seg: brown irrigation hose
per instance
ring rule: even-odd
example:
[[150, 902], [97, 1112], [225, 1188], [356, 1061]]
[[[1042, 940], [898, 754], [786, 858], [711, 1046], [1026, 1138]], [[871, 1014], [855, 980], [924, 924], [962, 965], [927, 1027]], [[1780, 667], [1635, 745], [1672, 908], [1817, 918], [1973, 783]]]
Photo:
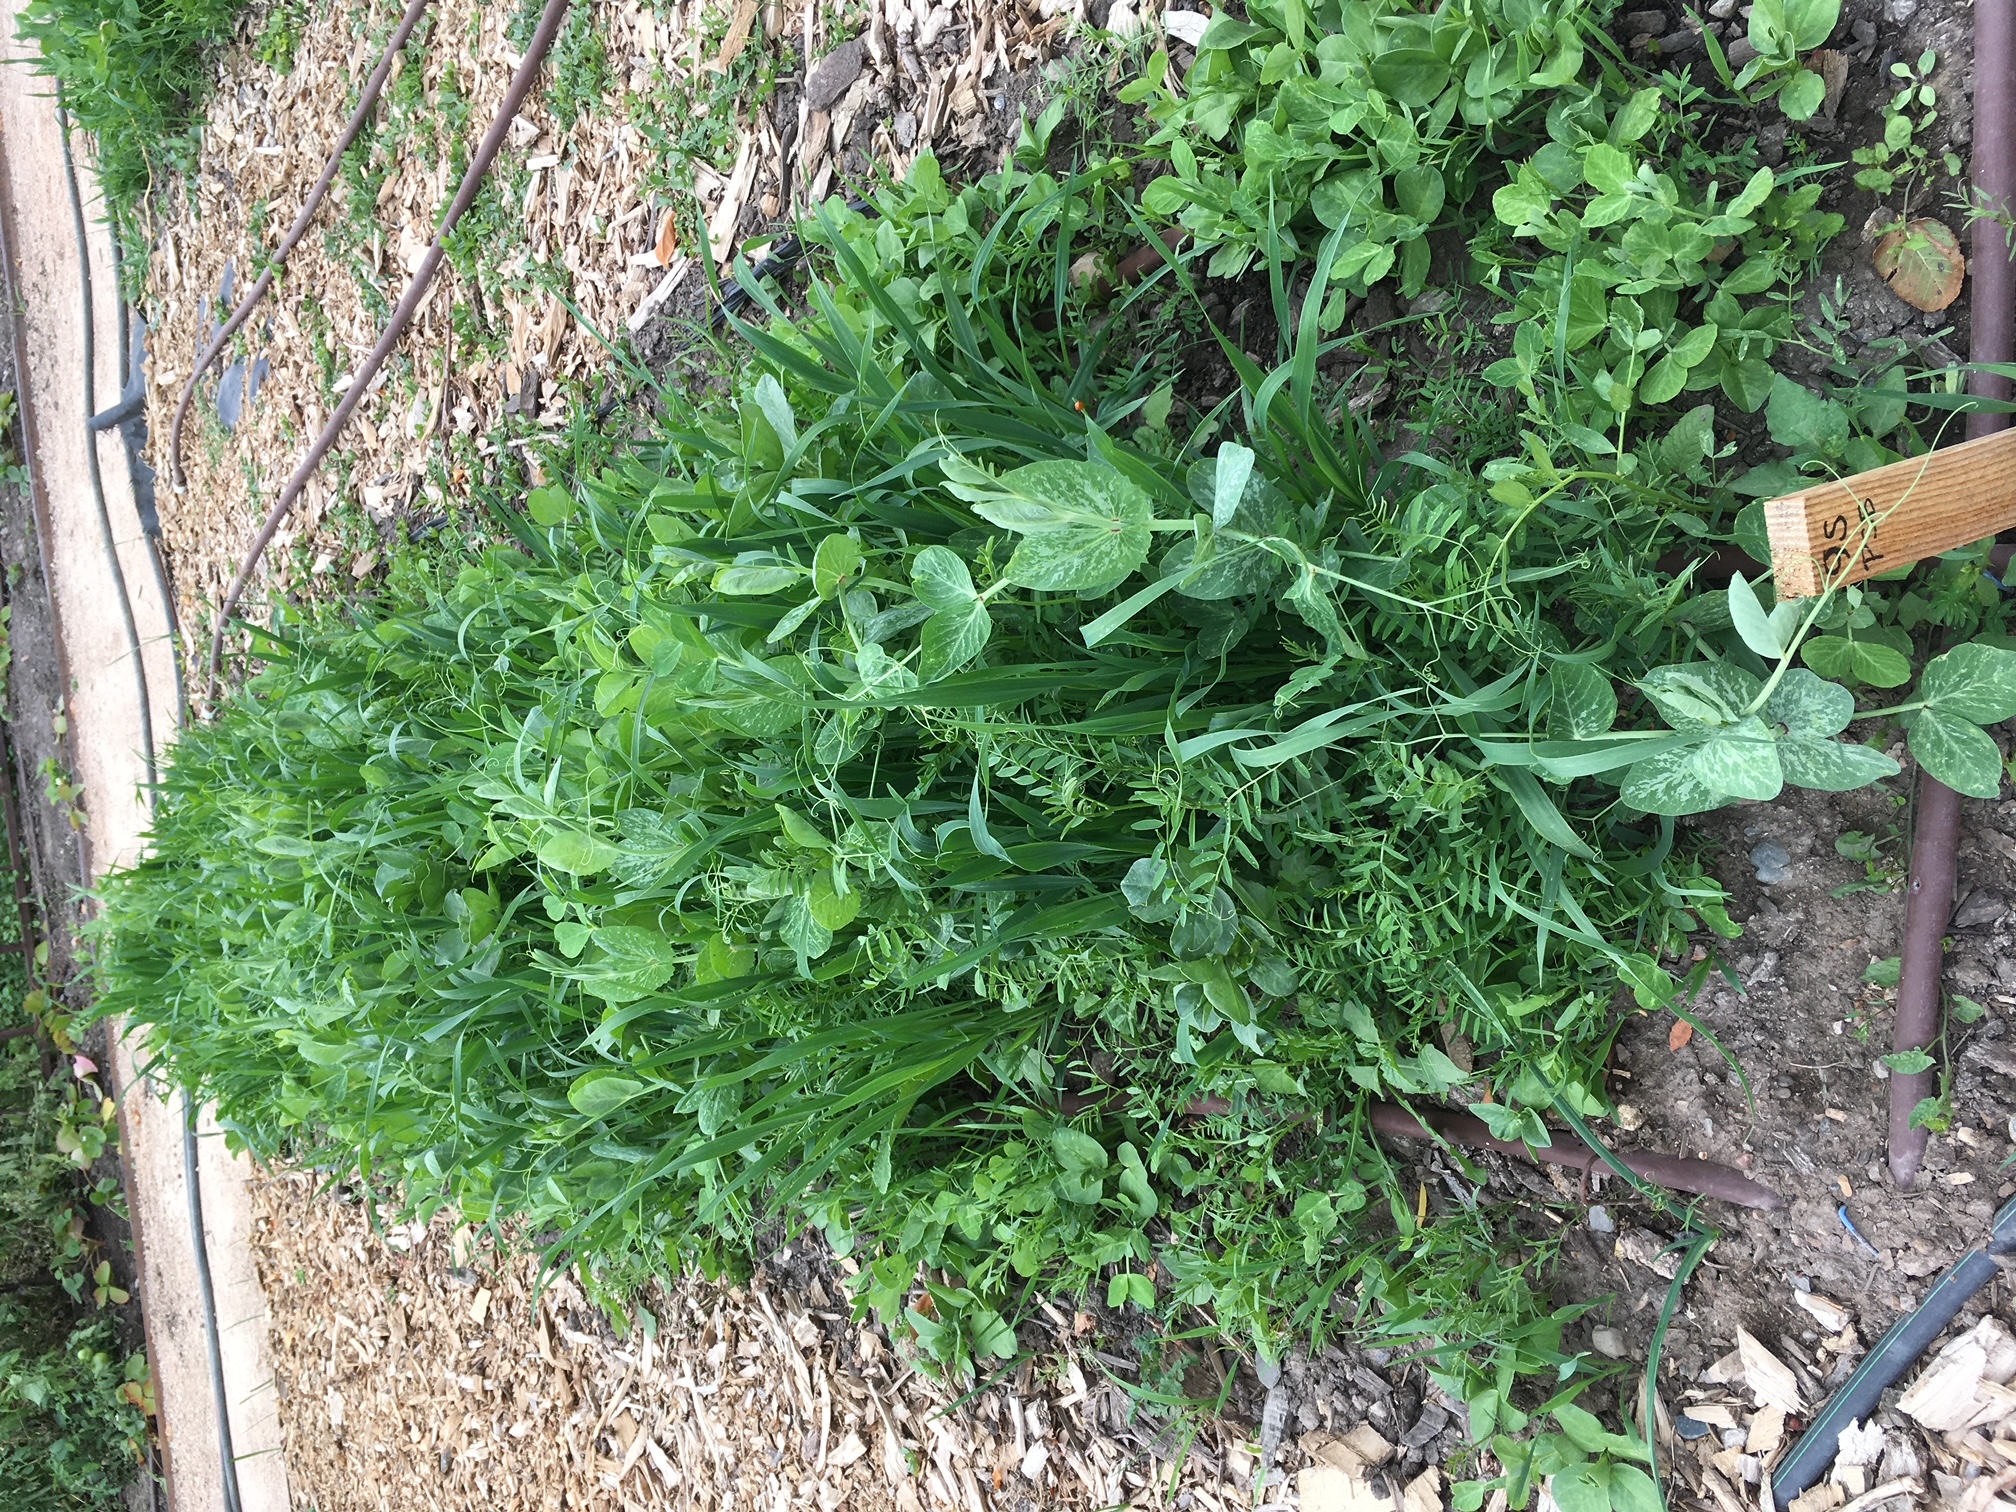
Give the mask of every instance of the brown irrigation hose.
[[198, 383], [268, 291], [276, 275], [310, 227], [315, 214], [339, 170], [343, 156], [355, 140], [374, 107], [396, 59], [432, 0], [411, 0], [401, 20], [388, 41], [377, 66], [366, 82], [357, 106], [327, 160], [323, 172], [303, 202], [296, 219], [265, 270], [201, 356], [185, 384], [169, 432], [167, 450], [174, 486], [178, 491], [186, 485], [180, 461], [180, 440]]
[[[1600, 1154], [1569, 1134], [1550, 1129], [1550, 1146], [1531, 1150], [1524, 1144], [1495, 1138], [1482, 1121], [1468, 1114], [1431, 1108], [1422, 1115], [1390, 1103], [1374, 1103], [1370, 1109], [1374, 1131], [1387, 1137], [1427, 1138], [1436, 1133], [1449, 1142], [1485, 1148], [1520, 1157], [1532, 1157], [1587, 1174], [1608, 1170]], [[1757, 1209], [1776, 1210], [1786, 1206], [1781, 1195], [1721, 1163], [1634, 1151], [1614, 1153], [1625, 1166], [1649, 1183], [1679, 1191], [1695, 1193]]]
[[[1970, 393], [2005, 402], [2012, 395], [2009, 378], [1979, 371], [1982, 364], [2006, 364], [2016, 359], [2016, 272], [2003, 219], [2016, 199], [2016, 36], [2016, 11], [2007, 3], [1975, 5], [1973, 184], [1976, 206], [1987, 213], [1973, 220], [1970, 338]], [[1893, 1051], [1931, 1051], [1938, 1039], [1943, 1015], [1943, 952], [1955, 887], [1959, 794], [1921, 770], [1893, 1033]], [[1892, 1075], [1890, 1085], [1889, 1170], [1899, 1188], [1914, 1186], [1928, 1142], [1929, 1130], [1911, 1127], [1912, 1112], [1935, 1091], [1934, 1071]], [[2009, 422], [2006, 414], [1969, 413], [1965, 432], [1970, 440], [1999, 431]]]
[[226, 628], [261, 557], [305, 485], [331, 449], [418, 309], [445, 254], [444, 242], [473, 201], [529, 92], [569, 8], [570, 0], [549, 0], [495, 117], [473, 156], [456, 194], [380, 338], [356, 372], [339, 405], [276, 500], [229, 589], [218, 615], [210, 649], [209, 684], [214, 694]]

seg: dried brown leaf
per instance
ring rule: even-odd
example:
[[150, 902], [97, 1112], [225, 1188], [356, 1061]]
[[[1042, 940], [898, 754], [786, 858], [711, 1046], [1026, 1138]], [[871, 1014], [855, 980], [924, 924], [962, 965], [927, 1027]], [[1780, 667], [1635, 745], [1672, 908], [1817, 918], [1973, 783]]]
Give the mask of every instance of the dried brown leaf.
[[1893, 229], [1878, 241], [1872, 256], [1873, 267], [1897, 296], [1918, 310], [1930, 313], [1946, 309], [1957, 299], [1964, 282], [1966, 260], [1952, 231], [1939, 221], [1921, 217]]

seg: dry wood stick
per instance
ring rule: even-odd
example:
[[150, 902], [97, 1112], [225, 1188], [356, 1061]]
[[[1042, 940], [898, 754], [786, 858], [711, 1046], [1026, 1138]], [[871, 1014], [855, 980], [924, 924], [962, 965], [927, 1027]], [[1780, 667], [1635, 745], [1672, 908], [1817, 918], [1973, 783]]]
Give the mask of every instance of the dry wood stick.
[[1843, 586], [1994, 535], [2016, 524], [2016, 432], [2004, 432], [1837, 480], [1829, 480], [1767, 502], [1765, 510], [1778, 596], [1786, 600], [1817, 596], [1824, 588]]

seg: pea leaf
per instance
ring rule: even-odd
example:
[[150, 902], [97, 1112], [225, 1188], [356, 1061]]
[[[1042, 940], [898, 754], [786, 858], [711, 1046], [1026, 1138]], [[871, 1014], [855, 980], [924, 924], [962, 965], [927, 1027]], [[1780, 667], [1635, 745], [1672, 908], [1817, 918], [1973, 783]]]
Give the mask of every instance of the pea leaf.
[[573, 875], [591, 875], [612, 865], [622, 854], [619, 847], [590, 834], [571, 830], [562, 830], [546, 835], [537, 846], [536, 855], [542, 864]]
[[833, 599], [862, 565], [864, 556], [858, 543], [849, 536], [837, 534], [822, 539], [815, 553], [813, 572], [814, 591], [821, 600]]
[[1632, 808], [1647, 813], [1671, 817], [1712, 810], [1728, 801], [1729, 794], [1707, 783], [1692, 767], [1693, 748], [1666, 752], [1634, 763], [1627, 770], [1621, 788], [1621, 799]]
[[1028, 464], [978, 487], [966, 482], [947, 482], [953, 492], [968, 501], [983, 519], [1023, 536], [1003, 575], [1018, 586], [1045, 591], [1074, 591], [1114, 584], [1139, 567], [1149, 552], [1152, 509], [1147, 494], [1137, 485], [1108, 468], [1087, 462], [1051, 461]]
[[1981, 724], [1993, 724], [2016, 717], [2016, 652], [1974, 642], [1957, 646], [1929, 662], [1918, 686], [1920, 695], [1937, 711]]
[[1935, 708], [1922, 709], [1909, 719], [1908, 742], [1911, 753], [1927, 772], [1956, 791], [1976, 798], [1993, 799], [2000, 796], [2002, 773], [2001, 753], [1993, 740], [1978, 725]]
[[575, 1078], [569, 1087], [568, 1100], [573, 1107], [584, 1116], [598, 1119], [603, 1118], [649, 1089], [645, 1082], [619, 1069], [605, 1068], [588, 1071]]
[[1761, 719], [1752, 716], [1717, 734], [1695, 751], [1690, 768], [1704, 784], [1734, 797], [1766, 800], [1777, 797], [1785, 780], [1775, 738]]
[[1810, 639], [1801, 648], [1802, 660], [1824, 678], [1851, 679], [1878, 688], [1898, 687], [1910, 680], [1911, 666], [1908, 658], [1894, 648], [1878, 642], [1839, 636], [1824, 636]]
[[527, 512], [535, 523], [550, 528], [564, 523], [575, 512], [576, 502], [570, 493], [563, 489], [548, 485], [534, 490], [528, 495], [526, 503]]

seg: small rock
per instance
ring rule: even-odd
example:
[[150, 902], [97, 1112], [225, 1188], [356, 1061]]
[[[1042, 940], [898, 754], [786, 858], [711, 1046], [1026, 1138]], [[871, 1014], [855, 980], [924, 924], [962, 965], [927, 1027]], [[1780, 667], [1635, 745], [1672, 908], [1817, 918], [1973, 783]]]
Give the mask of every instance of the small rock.
[[1884, 11], [1885, 20], [1894, 25], [1904, 25], [1914, 18], [1920, 7], [1920, 0], [1885, 0]]
[[898, 148], [907, 152], [916, 140], [918, 121], [915, 112], [903, 111], [895, 115], [893, 123]]
[[1969, 928], [1995, 923], [2008, 913], [2008, 905], [2002, 897], [1989, 889], [1976, 889], [1968, 895], [1955, 912], [1952, 921], [1956, 927]]
[[804, 91], [806, 103], [812, 111], [827, 111], [842, 97], [860, 75], [865, 59], [866, 45], [857, 38], [844, 43], [821, 59], [807, 76]]
[[1726, 21], [1734, 14], [1737, 7], [1737, 0], [1713, 0], [1708, 9], [1708, 13], [1713, 19]]
[[1621, 31], [1628, 36], [1662, 36], [1670, 26], [1670, 19], [1664, 10], [1640, 10], [1626, 13], [1622, 19]]
[[1593, 1329], [1591, 1335], [1592, 1347], [1599, 1353], [1614, 1359], [1624, 1358], [1626, 1351], [1624, 1340], [1620, 1331], [1612, 1327], [1600, 1326]]
[[1600, 1233], [1614, 1233], [1616, 1228], [1615, 1222], [1603, 1205], [1593, 1205], [1589, 1210], [1587, 1220], [1588, 1227], [1593, 1231]]
[[1727, 61], [1732, 69], [1740, 68], [1758, 55], [1758, 49], [1745, 37], [1733, 40], [1727, 48]]
[[1774, 885], [1788, 880], [1792, 876], [1789, 852], [1775, 841], [1767, 840], [1752, 848], [1749, 858], [1759, 880], [1767, 885]]
[[1642, 1112], [1633, 1105], [1619, 1103], [1617, 1110], [1616, 1120], [1620, 1128], [1629, 1132], [1642, 1127], [1644, 1119]]
[[1710, 1425], [1689, 1416], [1683, 1412], [1675, 1419], [1675, 1431], [1679, 1438], [1686, 1441], [1695, 1441], [1707, 1437], [1711, 1430]]

